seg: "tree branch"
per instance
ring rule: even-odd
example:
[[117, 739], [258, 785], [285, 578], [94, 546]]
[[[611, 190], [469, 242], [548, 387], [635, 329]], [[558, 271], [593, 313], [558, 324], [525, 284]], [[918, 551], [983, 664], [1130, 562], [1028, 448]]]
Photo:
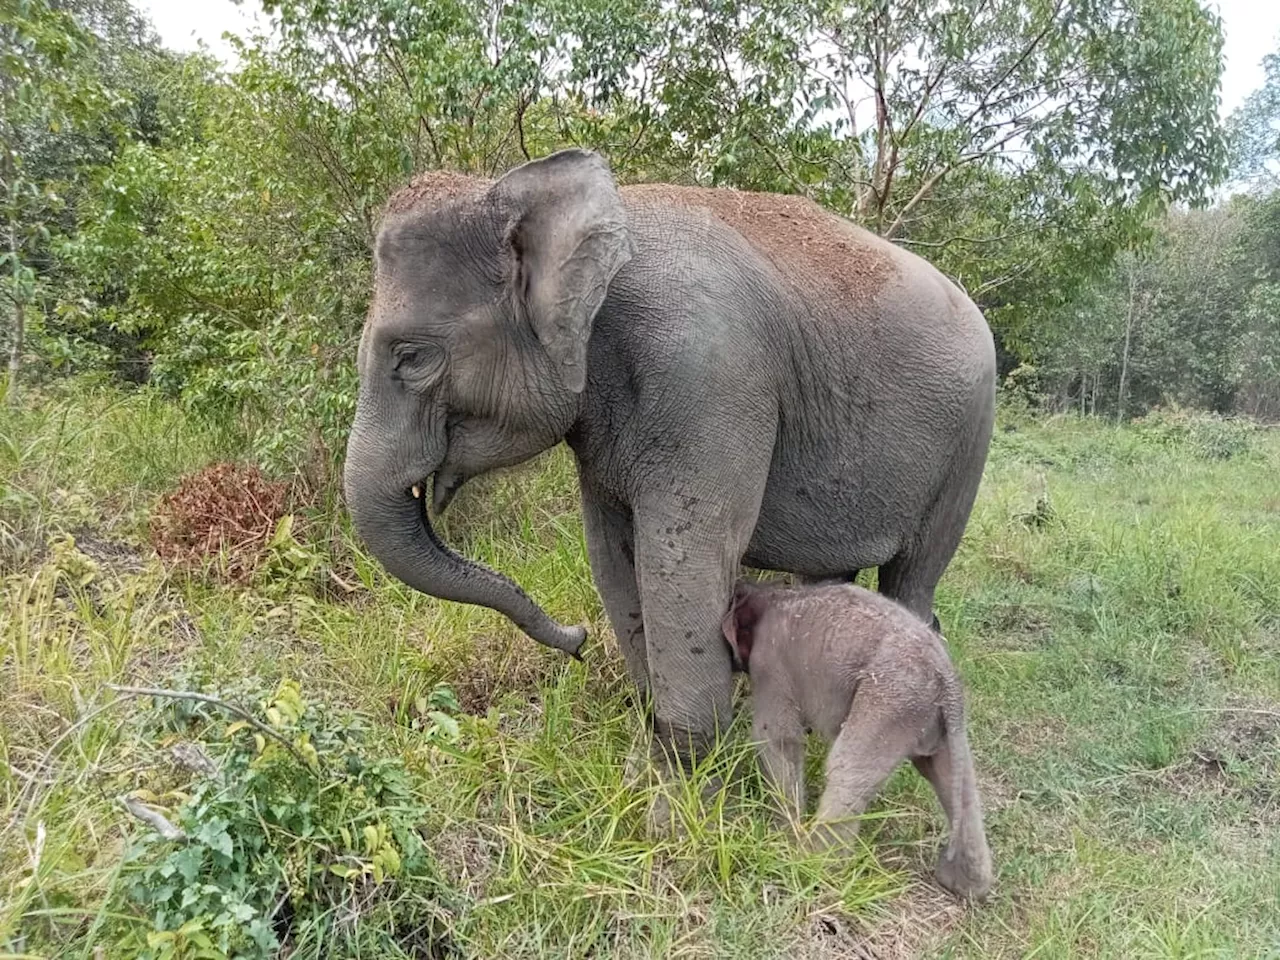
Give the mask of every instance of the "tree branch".
[[965, 243], [973, 245], [980, 245], [1003, 242], [1012, 239], [1016, 239], [1034, 232], [1034, 230], [1024, 230], [987, 237], [973, 237], [962, 235], [957, 235], [941, 241], [924, 241], [905, 238], [900, 238], [896, 242], [903, 244], [934, 249], [942, 249], [954, 243]]
[[1049, 33], [1057, 24], [1057, 18], [1062, 8], [1063, 0], [1058, 0], [1043, 30], [1033, 38], [1029, 44], [1017, 58], [987, 89], [979, 103], [963, 122], [961, 126], [968, 126], [977, 116], [988, 107], [988, 98], [1018, 69], [1023, 65]]
[[192, 692], [159, 688], [137, 687], [106, 684], [106, 688], [126, 696], [146, 696], [193, 701], [216, 706], [238, 717], [263, 734], [272, 738], [285, 747], [304, 767], [311, 768], [310, 764], [290, 741], [286, 737], [239, 706], [209, 695]]
[[187, 834], [180, 828], [176, 826], [160, 813], [148, 807], [135, 797], [129, 796], [120, 796], [119, 801], [128, 813], [152, 827], [164, 840], [176, 842], [187, 840]]

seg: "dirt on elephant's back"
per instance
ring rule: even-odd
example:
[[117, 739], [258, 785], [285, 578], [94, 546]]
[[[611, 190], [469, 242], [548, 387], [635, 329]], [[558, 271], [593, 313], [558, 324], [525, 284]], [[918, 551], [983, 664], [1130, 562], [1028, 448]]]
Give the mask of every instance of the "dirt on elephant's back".
[[382, 216], [398, 214], [423, 206], [433, 206], [455, 200], [477, 198], [491, 186], [493, 181], [458, 173], [442, 170], [431, 170], [418, 174], [407, 184], [391, 195], [382, 210]]
[[693, 209], [706, 209], [725, 224], [738, 232], [788, 279], [804, 288], [817, 284], [834, 286], [844, 296], [860, 300], [876, 294], [897, 271], [893, 259], [883, 242], [803, 197], [718, 188], [684, 187], [662, 184], [649, 184], [623, 187], [622, 194], [629, 203], [678, 206]]

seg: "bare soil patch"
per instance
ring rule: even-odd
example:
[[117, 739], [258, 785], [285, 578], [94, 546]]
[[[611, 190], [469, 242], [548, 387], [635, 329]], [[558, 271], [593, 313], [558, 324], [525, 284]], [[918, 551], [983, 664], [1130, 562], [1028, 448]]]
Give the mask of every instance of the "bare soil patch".
[[471, 638], [459, 654], [458, 664], [449, 679], [463, 711], [476, 715], [483, 715], [506, 695], [518, 692], [531, 700], [537, 695], [540, 683], [545, 681], [545, 666], [534, 651], [521, 649], [521, 642], [532, 643], [525, 637], [503, 639], [490, 635]]
[[869, 920], [852, 919], [832, 912], [817, 912], [809, 918], [786, 955], [801, 960], [911, 960], [934, 955], [937, 947], [946, 936], [964, 918], [965, 908], [942, 890], [930, 884], [921, 882], [912, 884], [899, 895], [876, 908]]

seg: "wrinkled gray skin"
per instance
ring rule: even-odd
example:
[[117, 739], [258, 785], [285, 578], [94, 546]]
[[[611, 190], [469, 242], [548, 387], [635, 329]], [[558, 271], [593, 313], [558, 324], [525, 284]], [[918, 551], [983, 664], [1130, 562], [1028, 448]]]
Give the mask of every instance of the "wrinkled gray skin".
[[[655, 746], [674, 744], [679, 761], [696, 756], [731, 718], [731, 663], [719, 630], [741, 562], [813, 578], [848, 578], [861, 568], [879, 566], [882, 589], [928, 621], [936, 583], [958, 544], [981, 477], [993, 419], [995, 359], [990, 331], [976, 307], [926, 262], [802, 201], [794, 200], [844, 259], [810, 257], [805, 244], [813, 232], [767, 249], [768, 236], [748, 238], [699, 199], [725, 200], [748, 213], [769, 199], [750, 194], [617, 187], [604, 160], [591, 153], [572, 149], [517, 167], [489, 186], [391, 203], [377, 235], [374, 296], [358, 355], [361, 391], [345, 459], [345, 494], [357, 531], [392, 574], [423, 593], [498, 609], [538, 641], [575, 652], [585, 633], [556, 623], [510, 580], [447, 549], [432, 532], [425, 506], [430, 477], [437, 514], [467, 478], [532, 457], [565, 439], [576, 456], [591, 569], [633, 681], [652, 697]], [[655, 748], [660, 773], [673, 757]]]
[[857, 834], [860, 816], [890, 773], [908, 757], [933, 787], [949, 821], [950, 837], [935, 870], [940, 884], [960, 897], [983, 898], [992, 886], [992, 866], [965, 728], [961, 685], [939, 635], [893, 601], [854, 585], [827, 585], [797, 588], [740, 585], [721, 627], [738, 666], [751, 675], [753, 735], [759, 747], [762, 770], [780, 795], [786, 820], [798, 825], [806, 804], [804, 766], [806, 733], [815, 732], [829, 744], [825, 783], [813, 828], [813, 837], [820, 845], [849, 844]]

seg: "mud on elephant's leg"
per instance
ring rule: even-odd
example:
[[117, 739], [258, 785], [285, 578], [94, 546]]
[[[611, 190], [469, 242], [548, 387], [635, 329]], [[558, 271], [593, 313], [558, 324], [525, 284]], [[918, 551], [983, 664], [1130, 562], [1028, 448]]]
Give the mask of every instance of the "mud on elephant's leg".
[[[647, 515], [638, 510], [636, 524], [636, 561], [642, 592], [646, 643], [654, 711], [650, 758], [660, 786], [651, 811], [650, 828], [659, 833], [678, 826], [665, 796], [709, 753], [732, 720], [733, 682], [730, 654], [721, 632], [721, 621], [729, 603], [739, 558], [754, 521], [754, 513], [744, 519], [713, 507], [705, 517], [697, 509], [705, 505], [686, 501], [679, 508], [652, 507]], [[721, 787], [715, 779], [704, 784], [704, 798]]]
[[634, 561], [634, 534], [631, 519], [620, 511], [606, 506], [584, 491], [583, 496], [583, 516], [588, 555], [594, 580], [626, 664], [628, 675], [638, 692], [642, 710], [647, 710], [650, 682], [645, 641], [645, 626]]

